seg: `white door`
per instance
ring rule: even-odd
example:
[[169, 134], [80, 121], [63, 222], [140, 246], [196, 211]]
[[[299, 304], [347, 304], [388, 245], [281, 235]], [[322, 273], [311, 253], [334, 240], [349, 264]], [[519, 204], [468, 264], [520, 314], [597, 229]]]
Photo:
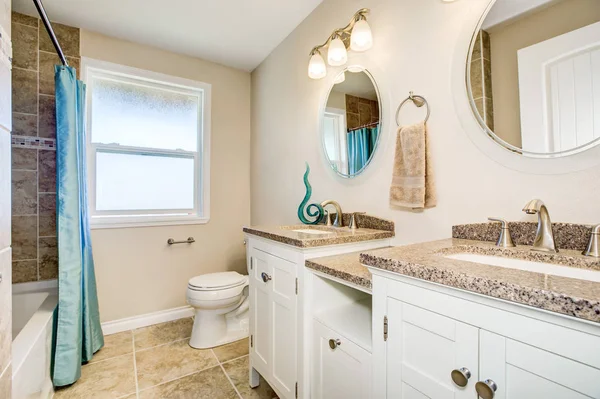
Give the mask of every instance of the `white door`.
[[[600, 398], [600, 370], [538, 348], [515, 341], [481, 329], [480, 334], [480, 379], [496, 386], [494, 399], [519, 399], [524, 398], [569, 399]], [[483, 386], [479, 389], [489, 389]]]
[[295, 398], [297, 378], [297, 318], [296, 267], [294, 263], [285, 260], [268, 254], [272, 276], [267, 285], [271, 286], [272, 342], [272, 378], [270, 382], [278, 392], [286, 398]]
[[271, 266], [269, 260], [269, 255], [252, 247], [250, 253], [250, 297], [253, 299], [250, 301], [251, 321], [251, 351], [252, 365], [262, 374], [264, 378], [268, 378], [271, 354], [272, 341], [271, 336], [272, 329], [271, 302], [271, 288], [269, 284], [264, 282], [262, 278], [263, 273], [268, 276], [272, 276]]
[[[478, 376], [478, 332], [477, 328], [389, 297], [387, 301], [388, 335], [386, 346], [386, 374], [387, 388], [386, 395], [388, 399], [426, 399], [474, 398], [474, 386]], [[460, 387], [454, 383], [451, 375], [453, 371], [465, 368], [472, 374], [465, 387]]]
[[[349, 340], [315, 320], [313, 336], [312, 365], [313, 378], [312, 383], [312, 399], [366, 399], [370, 397], [371, 365], [371, 354]], [[330, 345], [330, 339], [334, 342], [334, 350]]]
[[518, 51], [519, 86], [522, 142], [524, 150], [544, 153], [570, 150], [600, 138], [600, 21], [579, 29], [528, 47]]

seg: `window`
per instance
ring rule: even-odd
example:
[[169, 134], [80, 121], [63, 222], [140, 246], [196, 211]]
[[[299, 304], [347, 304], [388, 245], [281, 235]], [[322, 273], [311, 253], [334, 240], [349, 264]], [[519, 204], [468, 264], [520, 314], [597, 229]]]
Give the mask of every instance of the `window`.
[[92, 227], [121, 227], [175, 224], [206, 223], [209, 218], [209, 189], [210, 85], [194, 81], [84, 58], [82, 62], [83, 79], [87, 86], [87, 152], [89, 191], [89, 203]]

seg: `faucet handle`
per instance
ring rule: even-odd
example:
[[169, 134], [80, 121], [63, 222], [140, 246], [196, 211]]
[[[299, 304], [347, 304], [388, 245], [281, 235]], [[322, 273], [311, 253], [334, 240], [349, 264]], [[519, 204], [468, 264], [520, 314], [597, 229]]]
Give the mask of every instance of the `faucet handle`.
[[590, 240], [586, 249], [582, 254], [586, 256], [596, 257], [600, 257], [600, 224], [598, 224], [594, 226], [593, 225], [591, 233]]
[[364, 212], [355, 212], [351, 214], [350, 222], [348, 227], [352, 230], [354, 230], [358, 229], [358, 224], [356, 220], [356, 215], [361, 215], [366, 213]]
[[508, 221], [502, 218], [488, 217], [488, 220], [491, 221], [500, 222], [501, 224], [500, 234], [498, 240], [496, 244], [497, 246], [506, 248], [509, 247], [514, 247], [516, 246], [513, 241], [510, 233]]

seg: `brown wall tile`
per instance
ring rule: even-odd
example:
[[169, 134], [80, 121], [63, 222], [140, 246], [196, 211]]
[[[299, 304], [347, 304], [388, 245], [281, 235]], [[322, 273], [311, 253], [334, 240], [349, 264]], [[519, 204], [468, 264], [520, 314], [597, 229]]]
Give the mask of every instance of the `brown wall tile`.
[[347, 113], [346, 116], [347, 122], [346, 120], [347, 128], [351, 130], [360, 125], [359, 114], [357, 113]]
[[56, 227], [56, 194], [52, 193], [53, 194], [39, 194], [39, 237], [50, 236], [57, 236]]
[[372, 110], [370, 102], [366, 103], [364, 102], [359, 102], [359, 116], [360, 124], [362, 125], [366, 124], [371, 123]]
[[481, 58], [482, 51], [481, 44], [481, 35], [480, 33], [477, 37], [473, 47], [472, 55], [471, 60], [474, 61]]
[[14, 135], [33, 136], [33, 137], [37, 136], [37, 131], [38, 119], [37, 115], [17, 113], [12, 113], [12, 132]]
[[46, 138], [56, 138], [56, 120], [55, 97], [48, 95], [39, 95], [39, 117], [38, 136]]
[[483, 58], [489, 60], [491, 60], [491, 43], [489, 33], [485, 31], [482, 31], [482, 36], [483, 40], [482, 42]]
[[[40, 73], [39, 80], [39, 92], [42, 94], [55, 95], [55, 85], [54, 81], [55, 77], [54, 66], [62, 64], [59, 58], [56, 54], [56, 52], [49, 53], [44, 51], [39, 51], [39, 69]], [[67, 60], [70, 66], [75, 68], [77, 72], [77, 76], [79, 77], [80, 62], [80, 58], [72, 57], [67, 57]]]
[[35, 27], [38, 27], [38, 23], [39, 19], [38, 18], [15, 12], [12, 12], [11, 16], [12, 20], [13, 23], [17, 23]]
[[[53, 28], [58, 40], [65, 55], [78, 57], [80, 54], [80, 29], [57, 23], [52, 23]], [[48, 52], [55, 52], [55, 49], [45, 29], [39, 29], [40, 33], [39, 42], [39, 49]]]
[[38, 45], [38, 28], [19, 24], [12, 23], [13, 59], [13, 66], [15, 67], [33, 70], [38, 70], [38, 53], [37, 49]]
[[490, 99], [493, 95], [492, 86], [492, 78], [491, 74], [492, 72], [491, 66], [491, 62], [488, 60], [484, 59], [483, 66], [483, 82], [485, 90], [485, 97]]
[[26, 260], [37, 259], [37, 216], [12, 216], [12, 238], [13, 260]]
[[37, 214], [37, 171], [28, 171], [12, 170], [12, 214], [17, 216], [20, 215], [33, 215]]
[[40, 150], [38, 156], [38, 169], [39, 175], [38, 186], [39, 192], [47, 192], [51, 193], [56, 192], [56, 152], [51, 150]]
[[32, 114], [37, 114], [37, 88], [38, 72], [16, 68], [12, 68], [12, 97], [13, 111]]
[[358, 107], [358, 98], [354, 96], [348, 95], [346, 95], [346, 111], [350, 113], [357, 113], [359, 112]]
[[41, 237], [39, 240], [39, 270], [40, 280], [54, 279], [58, 277], [58, 254], [57, 237]]
[[37, 281], [38, 279], [38, 260], [28, 260], [26, 261], [20, 261], [12, 262], [12, 283], [19, 283]]
[[12, 169], [30, 170], [37, 171], [37, 157], [38, 149], [32, 149], [13, 147], [11, 152], [12, 156]]
[[483, 92], [482, 69], [482, 63], [480, 58], [478, 61], [472, 61], [470, 71], [471, 91], [474, 99], [477, 99], [483, 97]]

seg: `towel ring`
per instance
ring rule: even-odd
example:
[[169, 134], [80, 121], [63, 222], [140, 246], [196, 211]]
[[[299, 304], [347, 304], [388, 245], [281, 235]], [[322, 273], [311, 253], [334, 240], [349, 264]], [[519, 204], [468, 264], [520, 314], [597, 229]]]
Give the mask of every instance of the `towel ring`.
[[430, 114], [430, 109], [427, 101], [424, 97], [419, 95], [415, 95], [411, 90], [408, 97], [401, 103], [397, 109], [395, 117], [396, 122], [399, 127], [400, 123], [398, 119], [400, 111], [406, 102], [411, 101], [413, 102], [415, 106], [419, 107], [419, 108], [425, 105], [427, 109], [427, 113], [424, 122], [428, 121]]

